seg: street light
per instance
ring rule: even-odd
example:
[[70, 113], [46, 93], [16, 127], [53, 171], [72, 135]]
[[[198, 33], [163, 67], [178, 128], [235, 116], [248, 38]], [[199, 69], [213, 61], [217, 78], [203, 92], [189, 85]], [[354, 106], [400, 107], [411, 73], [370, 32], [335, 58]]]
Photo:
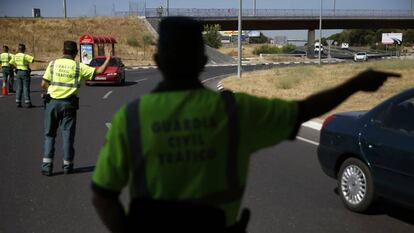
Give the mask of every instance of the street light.
[[167, 5], [166, 3], [167, 7], [166, 5], [167, 11], [166, 9], [167, 13], [166, 11], [167, 16], [169, 16], [169, 0], [167, 0]]
[[322, 46], [321, 42], [322, 34], [322, 10], [323, 0], [320, 0], [320, 9], [319, 26], [319, 30], [320, 34], [319, 39], [319, 51], [318, 49], [319, 66], [321, 63], [321, 54]]
[[253, 4], [254, 10], [253, 15], [256, 16], [256, 0], [253, 0]]
[[242, 54], [241, 41], [241, 37], [242, 29], [241, 31], [242, 25], [241, 23], [242, 19], [242, 0], [239, 0], [239, 7], [238, 24], [238, 62], [237, 75], [240, 79], [241, 77], [241, 60]]
[[63, 0], [64, 15], [64, 18], [67, 18], [67, 13], [66, 0]]

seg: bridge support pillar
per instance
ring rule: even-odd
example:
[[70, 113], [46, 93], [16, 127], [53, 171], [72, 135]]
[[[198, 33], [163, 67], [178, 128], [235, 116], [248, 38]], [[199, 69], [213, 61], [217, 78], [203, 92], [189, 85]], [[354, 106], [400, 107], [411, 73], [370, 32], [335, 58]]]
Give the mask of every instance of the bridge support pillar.
[[315, 29], [310, 29], [308, 30], [307, 43], [307, 51], [308, 57], [314, 56], [314, 52], [315, 36]]

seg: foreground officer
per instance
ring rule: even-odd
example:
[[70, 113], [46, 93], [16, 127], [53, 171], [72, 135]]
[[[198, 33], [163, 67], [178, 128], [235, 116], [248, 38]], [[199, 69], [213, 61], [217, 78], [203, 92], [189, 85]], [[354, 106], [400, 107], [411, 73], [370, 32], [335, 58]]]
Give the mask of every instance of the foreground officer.
[[26, 107], [30, 108], [34, 107], [31, 102], [30, 91], [30, 82], [31, 84], [30, 75], [30, 69], [29, 64], [34, 62], [34, 57], [33, 57], [25, 53], [27, 47], [23, 44], [18, 44], [18, 52], [13, 58], [10, 63], [15, 66], [17, 71], [16, 78], [17, 93], [16, 94], [16, 103], [18, 108], [22, 107], [21, 101], [22, 99], [22, 93], [24, 96], [25, 101]]
[[13, 72], [13, 68], [11, 64], [10, 63], [14, 55], [10, 53], [9, 52], [9, 47], [5, 45], [3, 47], [3, 53], [0, 54], [0, 60], [3, 73], [3, 80], [5, 80], [6, 84], [7, 89], [8, 87], [8, 92], [13, 93], [15, 92], [13, 88], [13, 76], [14, 76]]
[[[361, 73], [339, 86], [298, 101], [261, 98], [242, 93], [223, 92], [219, 93], [204, 88], [198, 78], [206, 63], [202, 33], [202, 26], [197, 22], [185, 17], [167, 17], [162, 20], [159, 26], [158, 52], [155, 56], [155, 60], [163, 76], [163, 80], [153, 92], [145, 95], [121, 108], [115, 115], [98, 159], [92, 179], [93, 203], [104, 224], [113, 232], [140, 231], [150, 228], [151, 232], [244, 232], [247, 219], [242, 217], [242, 222], [237, 220], [246, 183], [250, 156], [253, 152], [288, 139], [294, 140], [301, 123], [329, 111], [357, 91], [376, 91], [389, 76], [399, 76], [397, 74], [369, 71]], [[120, 191], [128, 184], [131, 198], [128, 219], [119, 198]]]
[[53, 167], [54, 148], [56, 133], [60, 123], [63, 140], [63, 170], [65, 174], [73, 173], [74, 146], [73, 148], [76, 126], [76, 114], [79, 104], [77, 95], [81, 80], [89, 80], [93, 78], [95, 74], [101, 74], [106, 68], [110, 58], [109, 51], [106, 51], [107, 57], [103, 65], [97, 69], [85, 65], [74, 60], [78, 52], [76, 42], [72, 41], [64, 41], [63, 58], [50, 62], [44, 74], [41, 86], [45, 90], [47, 90], [44, 127], [45, 132], [44, 153], [42, 168], [42, 174], [49, 176], [52, 175]]

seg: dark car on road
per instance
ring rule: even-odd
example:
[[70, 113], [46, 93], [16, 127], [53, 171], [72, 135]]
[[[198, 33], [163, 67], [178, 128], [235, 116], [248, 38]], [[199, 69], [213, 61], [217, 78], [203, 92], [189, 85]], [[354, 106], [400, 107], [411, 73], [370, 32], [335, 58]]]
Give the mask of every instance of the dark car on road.
[[[87, 85], [94, 84], [116, 84], [121, 85], [125, 83], [125, 66], [122, 61], [119, 57], [111, 57], [108, 65], [104, 72], [95, 76], [92, 80], [87, 80], [86, 83]], [[91, 60], [92, 61], [88, 64], [93, 67], [97, 67], [101, 66], [104, 62], [106, 57], [102, 56], [98, 56]]]
[[404, 204], [408, 206], [414, 206], [414, 87], [390, 98], [368, 111], [338, 113], [327, 117], [323, 124], [320, 135], [320, 142], [317, 152], [320, 165], [325, 174], [337, 180], [339, 195], [347, 209], [357, 212], [365, 212], [380, 197]]

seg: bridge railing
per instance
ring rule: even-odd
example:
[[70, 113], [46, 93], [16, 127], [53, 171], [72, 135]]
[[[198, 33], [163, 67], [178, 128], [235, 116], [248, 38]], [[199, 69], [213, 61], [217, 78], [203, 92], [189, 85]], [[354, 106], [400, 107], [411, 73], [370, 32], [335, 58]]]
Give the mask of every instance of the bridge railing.
[[[116, 15], [122, 16], [137, 15], [152, 17], [179, 16], [202, 17], [238, 17], [238, 8], [220, 9], [207, 9], [185, 8], [171, 8], [167, 10], [166, 8], [147, 8], [137, 12], [132, 11], [116, 12]], [[326, 9], [321, 13], [325, 17], [414, 17], [412, 10], [378, 10], [344, 9], [339, 9], [335, 10], [331, 9]], [[253, 17], [318, 17], [320, 13], [320, 9], [247, 9], [243, 9], [242, 16]]]

